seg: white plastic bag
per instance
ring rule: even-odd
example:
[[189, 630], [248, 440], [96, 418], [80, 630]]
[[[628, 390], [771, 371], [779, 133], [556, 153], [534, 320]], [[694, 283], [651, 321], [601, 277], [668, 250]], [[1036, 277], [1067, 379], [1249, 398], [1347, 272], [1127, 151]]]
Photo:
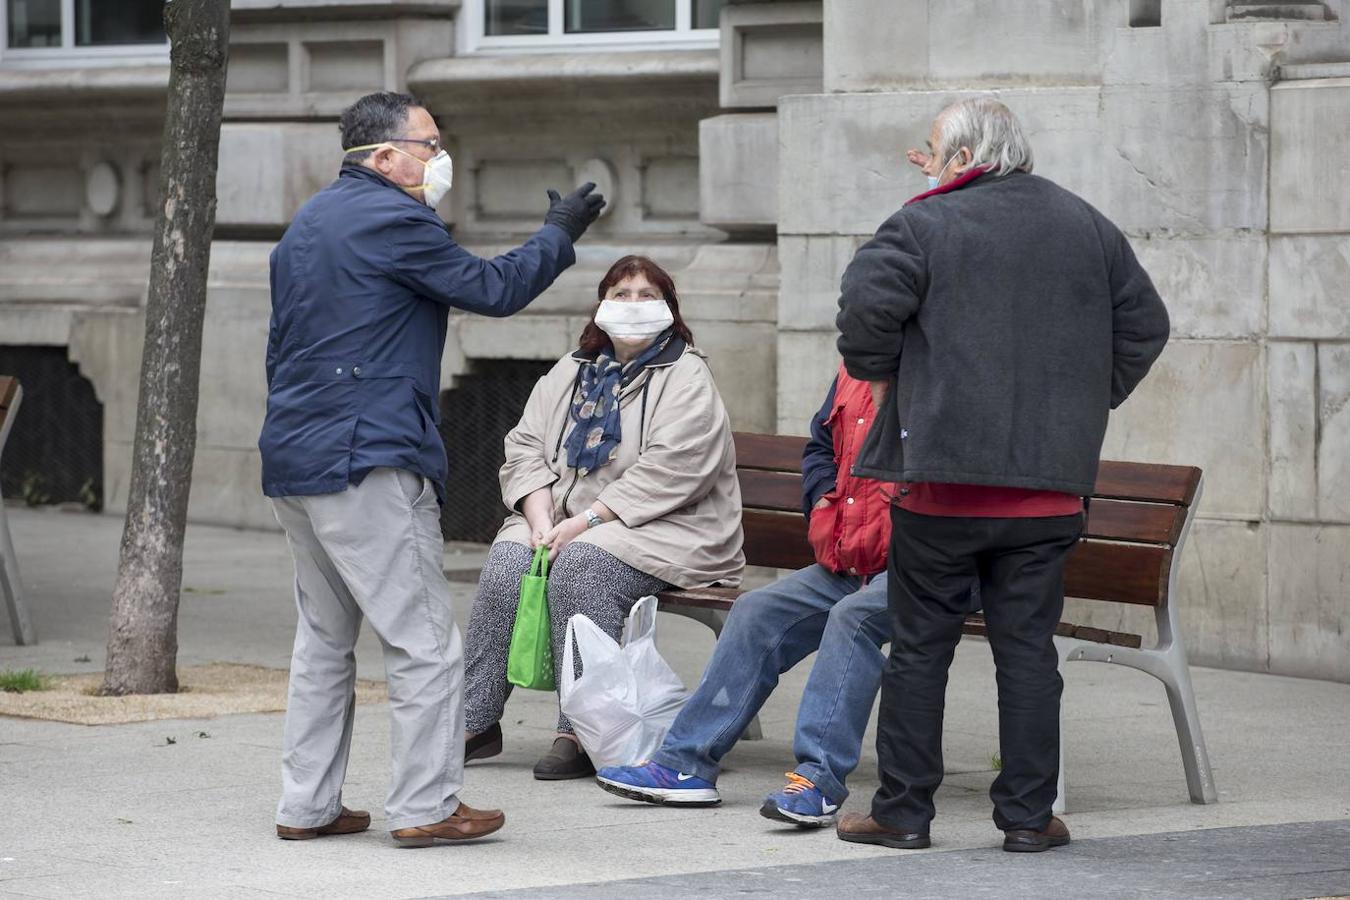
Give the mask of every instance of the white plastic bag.
[[[649, 595], [636, 602], [625, 624], [620, 645], [584, 615], [576, 614], [568, 622], [558, 690], [562, 713], [571, 721], [576, 735], [596, 767], [637, 764], [649, 758], [657, 749], [687, 696], [682, 682], [660, 655], [655, 644], [657, 598]], [[574, 674], [574, 645], [581, 656], [583, 671], [579, 679]]]

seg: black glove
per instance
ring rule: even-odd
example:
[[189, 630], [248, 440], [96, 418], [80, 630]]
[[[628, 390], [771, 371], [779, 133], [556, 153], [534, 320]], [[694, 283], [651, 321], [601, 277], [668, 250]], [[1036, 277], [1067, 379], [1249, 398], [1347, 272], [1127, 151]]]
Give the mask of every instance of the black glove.
[[598, 217], [606, 202], [602, 194], [593, 193], [596, 186], [593, 182], [587, 182], [565, 197], [560, 197], [556, 190], [547, 190], [550, 206], [545, 217], [545, 224], [553, 224], [565, 231], [574, 243], [579, 239], [586, 230]]

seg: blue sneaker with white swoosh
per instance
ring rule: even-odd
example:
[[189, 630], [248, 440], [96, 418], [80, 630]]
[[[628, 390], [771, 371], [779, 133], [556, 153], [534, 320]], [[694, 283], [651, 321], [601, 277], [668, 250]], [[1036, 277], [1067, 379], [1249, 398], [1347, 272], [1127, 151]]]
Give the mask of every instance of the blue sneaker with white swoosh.
[[627, 798], [656, 804], [699, 807], [720, 804], [721, 798], [714, 784], [694, 775], [683, 773], [655, 763], [649, 762], [635, 766], [605, 767], [597, 772], [596, 781], [603, 790]]
[[767, 797], [760, 809], [761, 814], [767, 818], [790, 823], [802, 827], [824, 827], [835, 823], [839, 804], [831, 802], [811, 781], [793, 771], [785, 774], [788, 780], [787, 785]]

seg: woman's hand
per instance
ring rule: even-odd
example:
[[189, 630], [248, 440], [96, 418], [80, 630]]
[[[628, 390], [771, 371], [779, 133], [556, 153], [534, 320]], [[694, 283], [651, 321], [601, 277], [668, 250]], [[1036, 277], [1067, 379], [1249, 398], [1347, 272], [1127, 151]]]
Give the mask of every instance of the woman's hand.
[[550, 550], [549, 558], [551, 563], [563, 549], [588, 528], [588, 524], [584, 516], [574, 516], [563, 520], [542, 535], [540, 543], [549, 546]]
[[816, 502], [813, 507], [813, 510], [823, 509], [831, 505], [830, 499], [826, 496], [821, 496]]
[[521, 511], [530, 530], [530, 549], [536, 549], [543, 541], [543, 537], [554, 525], [552, 492], [551, 487], [544, 487], [534, 491], [525, 498], [521, 506]]
[[918, 149], [910, 149], [906, 155], [907, 160], [912, 164], [926, 171], [926, 168], [931, 160], [931, 156]]

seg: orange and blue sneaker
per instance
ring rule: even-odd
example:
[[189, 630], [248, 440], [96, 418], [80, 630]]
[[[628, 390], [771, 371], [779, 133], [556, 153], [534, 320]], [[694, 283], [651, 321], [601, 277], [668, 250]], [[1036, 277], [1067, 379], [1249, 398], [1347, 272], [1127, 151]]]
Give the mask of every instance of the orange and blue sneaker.
[[596, 781], [603, 790], [630, 799], [664, 805], [700, 807], [720, 804], [721, 798], [714, 784], [697, 776], [679, 772], [651, 761], [634, 766], [604, 767], [597, 772]]
[[766, 798], [760, 810], [761, 814], [767, 818], [790, 823], [802, 827], [822, 827], [834, 824], [839, 806], [828, 798], [808, 779], [794, 772], [787, 772], [787, 785]]

